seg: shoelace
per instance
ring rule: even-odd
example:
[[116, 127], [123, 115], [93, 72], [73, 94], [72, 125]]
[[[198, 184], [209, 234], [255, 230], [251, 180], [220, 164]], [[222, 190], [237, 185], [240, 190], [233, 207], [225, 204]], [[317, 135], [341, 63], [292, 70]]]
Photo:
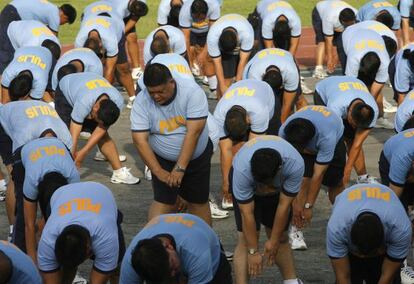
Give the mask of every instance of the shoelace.
[[411, 278], [414, 278], [414, 271], [412, 267], [408, 266], [407, 266], [403, 268], [403, 272]]

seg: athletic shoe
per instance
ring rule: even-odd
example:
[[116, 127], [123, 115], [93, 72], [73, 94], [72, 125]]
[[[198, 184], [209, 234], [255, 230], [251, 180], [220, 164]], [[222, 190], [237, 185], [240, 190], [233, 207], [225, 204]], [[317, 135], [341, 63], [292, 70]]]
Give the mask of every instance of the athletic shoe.
[[379, 118], [378, 118], [376, 123], [375, 128], [392, 129], [394, 129], [394, 124], [389, 121], [388, 119], [381, 117]]
[[137, 80], [140, 79], [143, 74], [143, 72], [141, 68], [142, 67], [137, 67], [139, 68], [133, 68], [131, 72], [131, 73], [133, 80]]
[[144, 172], [144, 178], [149, 181], [153, 180], [152, 179], [152, 174], [149, 168], [145, 165]]
[[116, 171], [113, 171], [113, 174], [111, 178], [111, 182], [117, 184], [123, 183], [124, 184], [138, 184], [140, 181], [140, 179], [136, 177], [135, 177], [130, 173], [130, 169], [126, 168], [127, 167], [122, 167], [122, 168]]
[[222, 209], [226, 210], [227, 209], [231, 210], [232, 208], [233, 210], [233, 203], [230, 201], [228, 201], [223, 198], [222, 201]]
[[219, 209], [218, 205], [214, 202], [216, 201], [210, 199], [209, 202], [211, 214], [211, 217], [214, 219], [223, 219], [229, 217], [229, 212], [224, 210]]
[[402, 268], [400, 273], [401, 279], [401, 283], [404, 284], [413, 284], [414, 282], [414, 271], [412, 267], [407, 265]]
[[210, 89], [210, 92], [207, 97], [208, 97], [209, 100], [217, 100], [217, 92], [216, 90], [212, 91]]
[[301, 79], [301, 85], [302, 93], [305, 94], [312, 94], [313, 92], [314, 91], [310, 89], [307, 85], [303, 79]]
[[84, 140], [88, 140], [91, 136], [91, 133], [83, 131], [80, 133], [80, 139]]
[[397, 107], [393, 105], [389, 102], [387, 101], [385, 97], [383, 97], [383, 109], [385, 113], [395, 113], [397, 111]]
[[228, 261], [232, 261], [233, 260], [233, 256], [234, 254], [232, 252], [228, 251], [224, 251], [224, 253], [226, 257], [226, 258]]
[[291, 249], [294, 250], [306, 250], [307, 248], [303, 234], [303, 232], [299, 230], [294, 226], [293, 225], [290, 227], [289, 234], [289, 241], [291, 245]]
[[328, 75], [326, 71], [325, 71], [323, 67], [316, 67], [314, 71], [312, 77], [318, 79], [323, 79], [327, 77], [328, 77]]
[[9, 227], [9, 232], [7, 237], [7, 241], [10, 242], [12, 242], [13, 230], [14, 227], [15, 226], [11, 225]]
[[202, 82], [203, 85], [208, 86], [209, 86], [209, 82], [207, 76], [204, 76]]
[[136, 96], [133, 96], [128, 98], [128, 102], [126, 107], [129, 109], [132, 109], [134, 101], [135, 101]]
[[0, 201], [4, 201], [6, 199], [6, 195], [7, 185], [4, 179], [0, 180]]
[[201, 76], [200, 67], [196, 64], [195, 63], [193, 68], [191, 68], [191, 70], [192, 72], [195, 77], [197, 77]]
[[78, 274], [77, 273], [72, 283], [73, 284], [87, 284], [88, 282], [87, 280]]
[[[96, 153], [96, 154], [94, 158], [95, 161], [107, 161], [107, 159], [103, 154], [102, 152], [98, 150]], [[125, 162], [127, 159], [128, 158], [124, 155], [119, 155], [119, 158], [120, 162]]]
[[357, 179], [357, 183], [360, 184], [370, 184], [374, 183], [379, 184], [379, 183], [376, 177], [369, 175], [368, 175], [364, 177], [358, 177]]

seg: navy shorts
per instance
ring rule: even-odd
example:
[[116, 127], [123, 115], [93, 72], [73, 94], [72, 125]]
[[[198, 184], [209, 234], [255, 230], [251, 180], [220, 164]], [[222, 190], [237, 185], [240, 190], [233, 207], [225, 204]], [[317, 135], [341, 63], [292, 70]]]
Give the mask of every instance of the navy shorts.
[[18, 13], [16, 8], [11, 5], [6, 5], [0, 14], [0, 76], [4, 71], [5, 69], [12, 60], [15, 51], [7, 34], [7, 30], [9, 25], [12, 21], [17, 21], [22, 20]]
[[236, 77], [238, 65], [240, 60], [240, 55], [238, 54], [228, 54], [222, 53], [221, 57], [224, 76], [224, 78], [229, 79]]
[[190, 45], [193, 46], [197, 46], [204, 47], [207, 41], [207, 33], [198, 33], [190, 32]]
[[[130, 30], [127, 32], [126, 31], [126, 36], [131, 33], [136, 33], [136, 28], [134, 24], [134, 27]], [[131, 18], [131, 16], [129, 16], [123, 19], [125, 26], [127, 23]]]
[[0, 155], [5, 166], [11, 165], [13, 161], [12, 150], [12, 141], [8, 135], [5, 132], [2, 126], [0, 124]]
[[118, 43], [118, 53], [117, 64], [123, 64], [128, 62], [128, 60], [125, 43], [126, 41], [126, 39], [125, 34], [123, 34], [121, 39]]
[[320, 15], [315, 6], [312, 11], [312, 24], [315, 34], [315, 43], [318, 44], [322, 42], [324, 42], [324, 37], [322, 25], [322, 20]]

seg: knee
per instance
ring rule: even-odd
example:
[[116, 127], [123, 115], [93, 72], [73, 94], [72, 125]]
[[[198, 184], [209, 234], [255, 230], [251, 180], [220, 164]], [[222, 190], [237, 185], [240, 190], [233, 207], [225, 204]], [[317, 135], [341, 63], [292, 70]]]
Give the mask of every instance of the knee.
[[119, 75], [123, 76], [130, 74], [129, 75], [131, 74], [129, 69], [129, 65], [128, 63], [124, 63], [122, 64], [118, 64], [117, 67], [117, 71], [121, 74]]

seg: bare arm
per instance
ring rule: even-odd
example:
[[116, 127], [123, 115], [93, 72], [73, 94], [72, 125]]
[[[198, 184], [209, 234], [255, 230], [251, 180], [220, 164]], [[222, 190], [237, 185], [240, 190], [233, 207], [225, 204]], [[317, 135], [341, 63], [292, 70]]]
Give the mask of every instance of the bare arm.
[[194, 60], [193, 55], [191, 51], [190, 37], [191, 31], [189, 28], [184, 28], [180, 30], [182, 30], [184, 34], [186, 46], [188, 59], [189, 60], [190, 68], [194, 67], [193, 66]]
[[107, 282], [110, 278], [111, 274], [104, 274], [99, 272], [94, 269], [92, 269], [90, 276], [90, 283], [93, 284], [106, 284]]
[[403, 192], [403, 187], [400, 187], [395, 185], [391, 183], [390, 182], [389, 188], [391, 188], [398, 197], [402, 197], [401, 196]]
[[344, 172], [344, 176], [343, 181], [345, 187], [348, 184], [354, 164], [362, 148], [363, 143], [369, 135], [370, 129], [358, 129], [356, 132], [351, 148], [348, 154], [348, 159], [345, 166]]
[[212, 58], [215, 70], [215, 73], [217, 77], [218, 83], [218, 85], [223, 96], [226, 90], [225, 82], [224, 73], [223, 69], [222, 64], [221, 56], [219, 57]]
[[27, 254], [31, 257], [34, 263], [37, 264], [37, 248], [35, 227], [37, 212], [37, 202], [33, 202], [26, 200], [24, 200], [24, 209], [25, 231], [25, 237]]
[[80, 164], [84, 159], [89, 152], [95, 147], [104, 136], [107, 132], [107, 130], [98, 126], [95, 129], [92, 133], [85, 146], [81, 149], [78, 152], [75, 156], [75, 161], [78, 167]]
[[242, 80], [242, 76], [244, 71], [244, 69], [249, 59], [251, 52], [248, 52], [240, 51], [240, 58], [239, 63], [237, 69], [236, 77], [236, 81], [238, 81]]
[[232, 149], [232, 144], [231, 139], [227, 138], [219, 141], [220, 152], [221, 168], [223, 183], [222, 182], [223, 192], [224, 194], [228, 194], [229, 188], [229, 175], [230, 169], [232, 165], [233, 156]]
[[71, 152], [73, 156], [77, 151], [77, 147], [79, 136], [81, 132], [82, 128], [83, 125], [81, 124], [76, 123], [72, 121], [70, 123], [70, 132], [72, 139], [72, 147]]
[[377, 98], [381, 91], [384, 85], [383, 83], [378, 83], [375, 81], [374, 81], [371, 87], [371, 88], [370, 92], [375, 99], [377, 99]]
[[399, 274], [399, 270], [401, 266], [401, 262], [396, 262], [392, 261], [386, 257], [385, 256], [382, 266], [382, 273], [380, 279], [378, 283], [381, 284], [389, 284], [393, 283], [394, 276], [395, 276], [397, 272], [397, 270]]
[[2, 86], [1, 89], [1, 103], [4, 104], [5, 104], [11, 101], [9, 94], [9, 93], [8, 89]]
[[299, 45], [300, 39], [300, 37], [291, 37], [290, 44], [289, 52], [291, 53], [294, 58], [295, 56]]
[[346, 255], [346, 257], [335, 259], [331, 259], [331, 263], [336, 276], [336, 283], [339, 284], [351, 284], [349, 259]]
[[274, 41], [265, 39], [264, 41], [264, 45], [266, 49], [269, 48], [273, 48], [275, 47], [273, 42]]
[[289, 92], [285, 91], [283, 94], [283, 102], [281, 112], [281, 123], [284, 123], [286, 120], [290, 115], [291, 114], [295, 99], [296, 95], [296, 93], [294, 92]]
[[116, 56], [107, 58], [106, 59], [104, 74], [105, 79], [106, 79], [111, 83], [113, 83], [116, 66], [116, 64], [118, 56]]
[[403, 45], [406, 45], [410, 43], [410, 30], [409, 19], [407, 18], [402, 18], [401, 25], [402, 35], [403, 41]]
[[62, 276], [60, 270], [59, 271], [46, 273], [45, 272], [41, 272], [41, 274], [43, 281], [44, 284], [61, 284]]

